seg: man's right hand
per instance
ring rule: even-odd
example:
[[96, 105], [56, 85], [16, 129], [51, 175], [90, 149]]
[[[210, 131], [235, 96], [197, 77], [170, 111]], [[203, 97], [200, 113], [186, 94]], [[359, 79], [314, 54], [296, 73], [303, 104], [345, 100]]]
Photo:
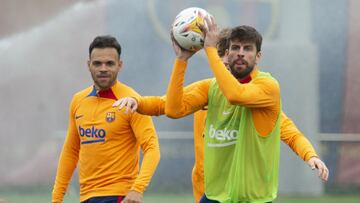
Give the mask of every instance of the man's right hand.
[[113, 107], [119, 107], [117, 108], [121, 109], [125, 107], [126, 109], [125, 108], [125, 113], [128, 113], [130, 109], [131, 113], [133, 113], [137, 110], [138, 106], [137, 100], [135, 98], [131, 97], [124, 97], [126, 98], [122, 98], [116, 101], [113, 105]]
[[172, 31], [170, 34], [172, 42], [172, 45], [175, 52], [177, 58], [181, 60], [186, 61], [193, 55], [197, 52], [196, 51], [192, 51], [186, 50], [180, 47], [179, 44], [178, 44], [173, 36], [173, 35]]

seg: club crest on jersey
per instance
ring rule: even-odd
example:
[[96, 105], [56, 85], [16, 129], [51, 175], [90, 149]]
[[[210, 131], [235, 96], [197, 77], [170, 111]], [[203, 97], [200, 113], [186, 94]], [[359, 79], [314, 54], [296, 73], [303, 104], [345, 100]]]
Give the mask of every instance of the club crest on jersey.
[[115, 112], [107, 112], [106, 117], [106, 121], [110, 123], [114, 121], [115, 119]]

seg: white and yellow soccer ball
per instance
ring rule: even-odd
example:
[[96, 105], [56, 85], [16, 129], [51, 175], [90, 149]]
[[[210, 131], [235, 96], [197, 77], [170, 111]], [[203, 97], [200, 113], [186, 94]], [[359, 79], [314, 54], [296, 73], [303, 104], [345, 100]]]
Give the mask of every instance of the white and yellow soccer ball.
[[181, 11], [176, 17], [172, 26], [172, 31], [174, 38], [179, 45], [186, 50], [195, 51], [199, 50], [203, 48], [204, 42], [204, 35], [198, 26], [198, 24], [202, 24], [206, 26], [205, 17], [210, 17], [210, 14], [205, 10], [201, 8], [195, 7], [191, 7]]

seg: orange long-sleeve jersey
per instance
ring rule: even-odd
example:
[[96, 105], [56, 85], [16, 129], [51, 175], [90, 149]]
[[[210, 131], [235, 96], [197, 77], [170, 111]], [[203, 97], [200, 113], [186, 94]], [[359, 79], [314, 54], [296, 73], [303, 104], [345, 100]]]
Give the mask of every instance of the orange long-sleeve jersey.
[[[251, 109], [254, 124], [257, 131], [260, 135], [265, 136], [271, 132], [277, 121], [280, 110], [280, 90], [279, 85], [276, 80], [263, 77], [257, 77], [259, 72], [256, 67], [251, 73], [249, 77], [250, 83], [242, 84], [229, 72], [218, 55], [216, 48], [205, 48], [206, 53], [208, 56], [210, 66], [214, 74], [218, 84], [223, 94], [232, 105], [242, 105]], [[179, 118], [196, 111], [207, 105], [210, 82], [208, 82], [206, 87], [202, 89], [195, 89], [184, 95], [183, 86], [185, 73], [187, 62], [176, 59], [167, 92], [167, 101], [165, 105], [165, 112], [167, 116], [174, 118]]]
[[[85, 89], [74, 95], [70, 106], [68, 131], [60, 157], [59, 163], [52, 196], [52, 202], [61, 202], [66, 191], [76, 165], [79, 164], [80, 201], [86, 200], [92, 197], [101, 196], [125, 196], [131, 189], [142, 193], [148, 185], [160, 159], [160, 154], [158, 141], [154, 127], [151, 118], [137, 113], [127, 114], [111, 106], [117, 99], [128, 96], [138, 97], [139, 95], [131, 88], [117, 81], [109, 90], [97, 92], [93, 86]], [[143, 158], [141, 170], [139, 165], [140, 147], [143, 152]]]
[[[204, 185], [203, 162], [204, 155], [203, 136], [203, 131], [205, 126], [206, 110], [200, 110], [195, 112], [194, 117], [194, 140], [195, 158], [195, 162], [192, 174], [192, 178], [194, 197], [197, 203], [199, 201], [204, 192]], [[282, 112], [280, 118], [281, 124], [281, 140], [285, 143], [297, 154], [305, 161], [317, 155], [313, 147], [307, 138], [300, 132], [292, 121]], [[146, 115], [154, 115], [158, 116], [164, 114], [165, 102], [165, 97], [157, 97], [152, 96], [150, 97], [142, 97], [138, 98], [138, 107], [137, 111]], [[211, 80], [211, 79], [199, 81], [185, 87], [183, 91], [186, 98], [196, 99], [199, 96], [193, 95], [197, 93], [201, 92], [200, 97], [207, 97], [207, 93]], [[174, 67], [174, 69], [178, 68], [181, 70], [185, 70], [186, 63], [180, 61], [176, 61], [174, 66], [181, 66], [179, 67]], [[182, 114], [189, 114], [193, 112], [193, 109], [186, 109]], [[182, 82], [176, 84], [182, 87]], [[249, 78], [243, 82], [250, 82]], [[189, 102], [192, 100], [189, 99], [184, 102]]]

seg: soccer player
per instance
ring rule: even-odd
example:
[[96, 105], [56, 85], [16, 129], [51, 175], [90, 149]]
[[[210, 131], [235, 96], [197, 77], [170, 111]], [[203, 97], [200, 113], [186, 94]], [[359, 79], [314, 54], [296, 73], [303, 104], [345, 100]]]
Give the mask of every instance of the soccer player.
[[278, 186], [278, 174], [280, 151], [280, 116], [281, 112], [280, 89], [278, 82], [268, 73], [259, 71], [257, 65], [261, 57], [261, 47], [262, 37], [255, 29], [249, 26], [239, 26], [232, 29], [229, 39], [229, 46], [227, 55], [230, 71], [228, 71], [217, 54], [216, 44], [217, 40], [217, 27], [213, 18], [206, 19], [208, 28], [202, 28], [206, 34], [204, 46], [210, 66], [216, 78], [194, 91], [184, 94], [183, 84], [187, 61], [194, 53], [183, 50], [174, 42], [173, 46], [176, 54], [176, 58], [166, 97], [165, 111], [166, 115], [175, 118], [183, 117], [189, 112], [194, 112], [208, 105], [208, 108], [204, 137], [204, 162], [205, 194], [200, 202], [271, 202], [276, 198]]
[[[56, 177], [52, 195], [52, 202], [61, 202], [71, 179], [74, 170], [79, 164], [80, 202], [85, 203], [98, 203], [102, 202], [113, 203], [141, 203], [143, 193], [148, 185], [160, 159], [160, 154], [158, 141], [151, 117], [136, 113], [126, 114], [112, 107], [113, 102], [124, 97], [135, 97], [139, 96], [133, 89], [118, 81], [117, 76], [119, 71], [122, 67], [121, 52], [121, 46], [113, 36], [97, 36], [89, 46], [89, 54], [88, 67], [94, 82], [93, 85], [75, 94], [70, 105], [68, 132], [61, 153]], [[141, 169], [139, 165], [140, 155], [140, 148], [143, 153], [143, 159]]]
[[[317, 168], [319, 169], [319, 177], [325, 181], [327, 180], [328, 170], [326, 166], [318, 157], [312, 145], [306, 138], [297, 128], [291, 120], [282, 111], [280, 121], [281, 140], [285, 143], [305, 161], [307, 162], [312, 169]], [[203, 167], [204, 147], [203, 130], [205, 126], [206, 108], [195, 112], [194, 115], [194, 144], [195, 162], [192, 173], [193, 194], [196, 202], [198, 202], [204, 193], [204, 178]], [[165, 102], [165, 97], [142, 97], [137, 100], [130, 98], [124, 98], [116, 102], [114, 106], [126, 107], [128, 112], [128, 110], [134, 111], [136, 110], [141, 113], [147, 115], [156, 115], [156, 116], [164, 114]], [[231, 29], [223, 29], [219, 35], [219, 40], [217, 46], [218, 50], [218, 54], [222, 59], [225, 65], [227, 64], [225, 53], [227, 48], [227, 38]], [[191, 91], [201, 83], [200, 81], [184, 88], [184, 92]]]

